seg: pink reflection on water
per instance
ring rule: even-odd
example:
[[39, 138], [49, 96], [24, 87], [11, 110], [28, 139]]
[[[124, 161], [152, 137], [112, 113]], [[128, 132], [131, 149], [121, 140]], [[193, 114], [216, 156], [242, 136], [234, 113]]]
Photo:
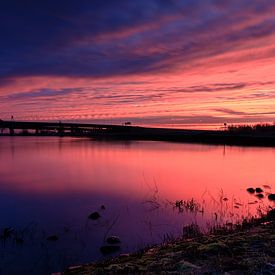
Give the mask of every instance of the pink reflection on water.
[[156, 187], [161, 197], [171, 201], [193, 198], [201, 202], [212, 203], [219, 202], [221, 195], [229, 199], [245, 203], [258, 200], [245, 192], [247, 187], [261, 187], [265, 185], [274, 186], [275, 178], [275, 173], [273, 165], [275, 160], [275, 148], [230, 147], [158, 142], [145, 142], [111, 143], [97, 142], [86, 139], [56, 138], [6, 138], [1, 138], [0, 149], [0, 167], [1, 183], [0, 190], [21, 193], [63, 194], [91, 192], [113, 196], [130, 197], [137, 199], [142, 199]]

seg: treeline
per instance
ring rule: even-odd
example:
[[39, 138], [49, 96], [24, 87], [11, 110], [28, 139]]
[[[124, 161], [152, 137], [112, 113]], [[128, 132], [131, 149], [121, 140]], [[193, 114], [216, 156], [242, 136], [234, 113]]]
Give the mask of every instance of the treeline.
[[241, 125], [229, 125], [227, 128], [228, 131], [233, 132], [275, 132], [275, 122], [272, 124], [264, 123], [264, 124], [246, 125], [247, 124]]

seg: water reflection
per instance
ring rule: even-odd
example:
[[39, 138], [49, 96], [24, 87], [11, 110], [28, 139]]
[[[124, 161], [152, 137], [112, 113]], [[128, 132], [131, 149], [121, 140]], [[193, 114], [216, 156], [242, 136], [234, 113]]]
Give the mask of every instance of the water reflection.
[[[274, 167], [275, 149], [269, 148], [249, 148], [182, 144], [161, 142], [139, 142], [115, 143], [97, 142], [86, 139], [31, 137], [0, 137], [0, 207], [6, 211], [1, 211], [0, 227], [7, 236], [2, 242], [0, 264], [3, 274], [24, 273], [42, 274], [41, 269], [45, 274], [63, 269], [68, 266], [79, 264], [102, 258], [100, 247], [106, 244], [106, 238], [110, 236], [119, 236], [121, 243], [121, 252], [133, 251], [150, 243], [162, 241], [167, 236], [179, 236], [183, 226], [193, 221], [205, 227], [210, 222], [231, 222], [245, 215], [253, 215], [259, 205], [263, 207], [267, 205], [266, 200], [262, 200], [245, 191], [249, 186], [264, 188], [264, 197], [270, 190], [263, 187], [274, 185], [275, 175]], [[200, 211], [193, 212], [175, 207], [177, 202], [182, 201], [182, 208], [193, 198]], [[92, 212], [99, 213], [100, 219], [87, 219]]]

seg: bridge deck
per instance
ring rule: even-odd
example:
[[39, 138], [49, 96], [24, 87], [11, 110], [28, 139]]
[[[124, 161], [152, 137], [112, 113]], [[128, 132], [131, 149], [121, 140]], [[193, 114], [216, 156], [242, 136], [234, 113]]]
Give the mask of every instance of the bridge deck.
[[119, 129], [121, 130], [126, 128], [130, 126], [116, 125], [99, 124], [79, 123], [73, 123], [53, 122], [35, 122], [15, 121], [6, 121], [0, 120], [0, 128], [4, 128], [23, 129], [36, 129], [40, 128], [45, 129], [50, 129], [50, 128], [54, 129], [62, 127], [63, 129], [65, 128], [69, 129], [73, 128], [98, 129]]

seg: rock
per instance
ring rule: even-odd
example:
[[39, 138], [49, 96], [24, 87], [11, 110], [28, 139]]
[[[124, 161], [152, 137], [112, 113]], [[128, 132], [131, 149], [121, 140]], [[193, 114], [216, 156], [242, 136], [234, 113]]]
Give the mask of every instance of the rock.
[[51, 241], [57, 241], [58, 239], [59, 238], [55, 235], [51, 235], [47, 237], [46, 240]]
[[98, 212], [95, 212], [91, 213], [88, 217], [89, 219], [96, 220], [100, 218], [101, 217], [99, 213]]
[[264, 198], [264, 195], [260, 193], [255, 195], [257, 196], [255, 197], [258, 197], [260, 199]]
[[178, 262], [176, 266], [177, 271], [182, 272], [187, 272], [191, 274], [192, 271], [197, 272], [200, 267], [193, 264], [187, 261], [183, 260], [179, 262]]
[[258, 187], [255, 189], [256, 193], [262, 193], [264, 191], [260, 188]]
[[249, 192], [251, 194], [255, 193], [255, 189], [253, 188], [247, 188], [247, 192]]
[[107, 241], [108, 244], [117, 244], [121, 243], [120, 238], [117, 236], [111, 236], [109, 237], [108, 237], [106, 241]]
[[269, 194], [268, 197], [269, 200], [275, 201], [275, 194]]
[[119, 251], [120, 250], [120, 246], [118, 245], [105, 245], [101, 247], [100, 250], [102, 254], [106, 255], [114, 253]]

